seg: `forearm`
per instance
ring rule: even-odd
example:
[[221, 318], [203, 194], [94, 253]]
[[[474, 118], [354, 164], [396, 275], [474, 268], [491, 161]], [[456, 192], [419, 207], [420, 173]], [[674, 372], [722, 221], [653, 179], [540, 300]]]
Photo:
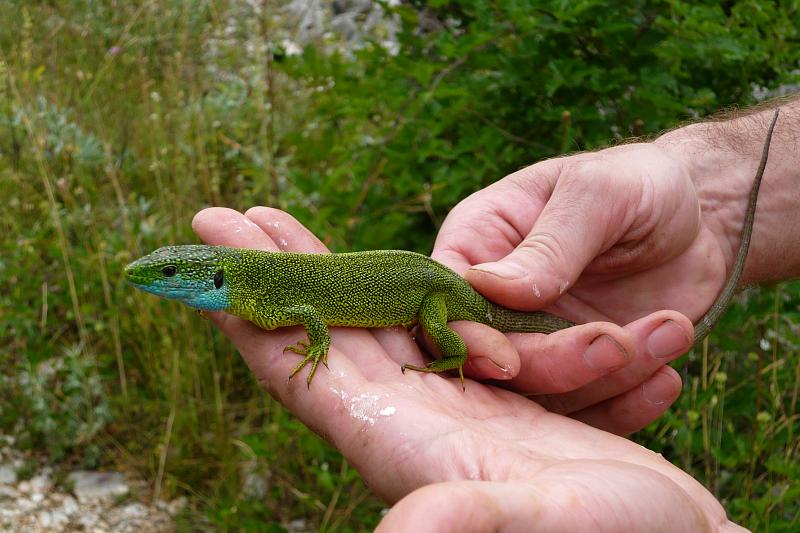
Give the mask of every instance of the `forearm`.
[[[669, 132], [654, 141], [656, 145], [683, 161], [696, 187], [705, 223], [719, 237], [730, 268], [738, 245], [744, 209], [761, 156], [767, 129], [775, 106], [726, 119], [695, 124]], [[781, 112], [775, 128], [759, 198], [750, 250], [742, 279], [745, 284], [790, 279], [800, 276], [800, 232], [793, 229], [800, 227], [800, 151], [797, 144], [797, 137], [800, 130], [800, 97], [780, 104]]]

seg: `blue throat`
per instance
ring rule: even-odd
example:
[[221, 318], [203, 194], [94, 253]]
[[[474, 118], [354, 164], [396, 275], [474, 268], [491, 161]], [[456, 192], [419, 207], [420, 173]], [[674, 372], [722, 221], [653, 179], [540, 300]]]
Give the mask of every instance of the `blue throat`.
[[226, 284], [219, 288], [208, 288], [203, 282], [192, 282], [184, 280], [180, 283], [156, 285], [129, 282], [139, 289], [158, 296], [179, 301], [192, 308], [208, 311], [225, 311], [229, 306], [229, 288]]

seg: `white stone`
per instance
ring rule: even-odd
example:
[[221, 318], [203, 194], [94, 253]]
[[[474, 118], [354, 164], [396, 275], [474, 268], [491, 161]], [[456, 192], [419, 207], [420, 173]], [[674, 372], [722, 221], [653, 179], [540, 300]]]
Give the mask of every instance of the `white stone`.
[[143, 504], [136, 502], [138, 503], [133, 503], [126, 506], [122, 509], [122, 513], [127, 517], [143, 517], [147, 516], [148, 512], [147, 508]]
[[29, 484], [30, 482], [31, 491], [35, 492], [40, 493], [48, 492], [52, 486], [52, 482], [50, 478], [47, 474], [40, 474], [30, 479]]
[[26, 512], [31, 510], [36, 507], [35, 503], [31, 500], [25, 497], [21, 497], [16, 500], [15, 504], [17, 508], [21, 511]]
[[17, 482], [17, 478], [16, 469], [12, 465], [8, 464], [2, 464], [0, 467], [0, 485], [3, 484], [11, 485]]
[[312, 531], [307, 522], [305, 518], [301, 518], [290, 521], [288, 525], [287, 530], [292, 533], [304, 533]]
[[269, 488], [267, 475], [258, 468], [258, 463], [254, 460], [245, 461], [240, 464], [240, 470], [242, 478], [242, 493], [247, 497], [251, 499], [260, 499], [265, 496]]
[[62, 512], [69, 516], [73, 515], [79, 510], [79, 506], [76, 500], [71, 496], [66, 496], [61, 506]]
[[69, 517], [61, 511], [56, 510], [52, 511], [53, 522], [59, 526], [63, 526], [65, 524], [69, 522]]
[[111, 472], [76, 471], [69, 474], [68, 479], [72, 482], [74, 489], [73, 491], [79, 501], [84, 502], [95, 500], [106, 500], [129, 493], [129, 487], [125, 482], [122, 473]]
[[15, 499], [19, 496], [19, 492], [12, 486], [0, 485], [0, 499]]
[[172, 515], [174, 515], [182, 511], [186, 507], [187, 503], [187, 499], [185, 496], [181, 496], [172, 500], [167, 507], [167, 512]]
[[78, 523], [82, 526], [84, 530], [92, 530], [97, 522], [99, 521], [99, 517], [93, 512], [87, 510], [83, 510], [80, 514], [78, 518]]
[[68, 517], [59, 511], [41, 511], [37, 517], [39, 525], [47, 530], [50, 530], [60, 528], [69, 521]]

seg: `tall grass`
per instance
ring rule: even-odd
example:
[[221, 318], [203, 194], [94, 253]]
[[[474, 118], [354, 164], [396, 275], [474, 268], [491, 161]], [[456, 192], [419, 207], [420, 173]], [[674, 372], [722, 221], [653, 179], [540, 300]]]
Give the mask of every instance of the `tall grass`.
[[[263, 526], [363, 530], [376, 524], [381, 507], [340, 456], [261, 392], [229, 343], [187, 308], [135, 293], [121, 281], [120, 270], [130, 260], [164, 243], [194, 242], [188, 223], [196, 211], [211, 204], [243, 209], [261, 203], [298, 211], [310, 226], [342, 236], [315, 208], [320, 175], [331, 170], [311, 162], [289, 174], [289, 154], [304, 152], [310, 101], [327, 81], [290, 77], [275, 67], [274, 45], [286, 36], [276, 20], [277, 2], [257, 9], [246, 1], [168, 2], [6, 2], [0, 12], [0, 205], [0, 271], [4, 282], [0, 297], [0, 431], [17, 435], [18, 445], [63, 467], [107, 467], [132, 471], [150, 482], [152, 498], [190, 497], [190, 507], [180, 521], [184, 529], [263, 530]], [[695, 475], [720, 496], [734, 518], [761, 530], [796, 530], [799, 495], [797, 405], [800, 371], [797, 306], [800, 294], [796, 286], [786, 285], [751, 293], [733, 310], [707, 350], [678, 362], [688, 387], [674, 410], [638, 437]], [[409, 212], [430, 211], [430, 190], [426, 190], [407, 208]], [[386, 177], [375, 179], [389, 153], [363, 178], [388, 188]], [[393, 212], [384, 223], [407, 227], [411, 223]], [[364, 210], [361, 202], [348, 214], [355, 222]], [[355, 193], [346, 169], [337, 174]], [[307, 183], [295, 179], [307, 170]]]
[[0, 293], [0, 336], [3, 344], [0, 427], [18, 436], [20, 445], [35, 453], [45, 452], [64, 466], [107, 467], [132, 471], [150, 481], [153, 497], [168, 499], [188, 493], [192, 505], [182, 522], [187, 528], [212, 527], [243, 529], [264, 523], [287, 524], [300, 518], [312, 526], [359, 529], [376, 521], [380, 507], [341, 457], [261, 392], [231, 346], [191, 311], [137, 294], [124, 285], [119, 272], [128, 261], [164, 243], [195, 241], [188, 224], [197, 210], [210, 204], [244, 208], [257, 203], [282, 205], [275, 188], [281, 168], [273, 158], [275, 134], [293, 117], [281, 109], [303, 105], [302, 96], [269, 69], [270, 18], [257, 19], [246, 4], [179, 2], [126, 3], [18, 3], [4, 6], [0, 19], [0, 156], [2, 248], [0, 267], [8, 289]]

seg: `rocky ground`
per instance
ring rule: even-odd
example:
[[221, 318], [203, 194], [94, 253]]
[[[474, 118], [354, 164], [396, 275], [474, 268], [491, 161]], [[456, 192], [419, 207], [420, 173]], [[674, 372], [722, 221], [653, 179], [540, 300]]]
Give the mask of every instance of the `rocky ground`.
[[[0, 531], [17, 532], [90, 532], [94, 533], [113, 532], [159, 533], [175, 531], [175, 526], [172, 516], [181, 510], [185, 504], [185, 499], [180, 498], [169, 502], [159, 501], [154, 505], [143, 504], [131, 495], [147, 494], [147, 485], [118, 472], [74, 471], [68, 474], [62, 483], [55, 483], [52, 470], [45, 466], [30, 474], [30, 462], [24, 455], [13, 448], [13, 438], [0, 435]], [[29, 472], [23, 480], [19, 473], [25, 470]]]

